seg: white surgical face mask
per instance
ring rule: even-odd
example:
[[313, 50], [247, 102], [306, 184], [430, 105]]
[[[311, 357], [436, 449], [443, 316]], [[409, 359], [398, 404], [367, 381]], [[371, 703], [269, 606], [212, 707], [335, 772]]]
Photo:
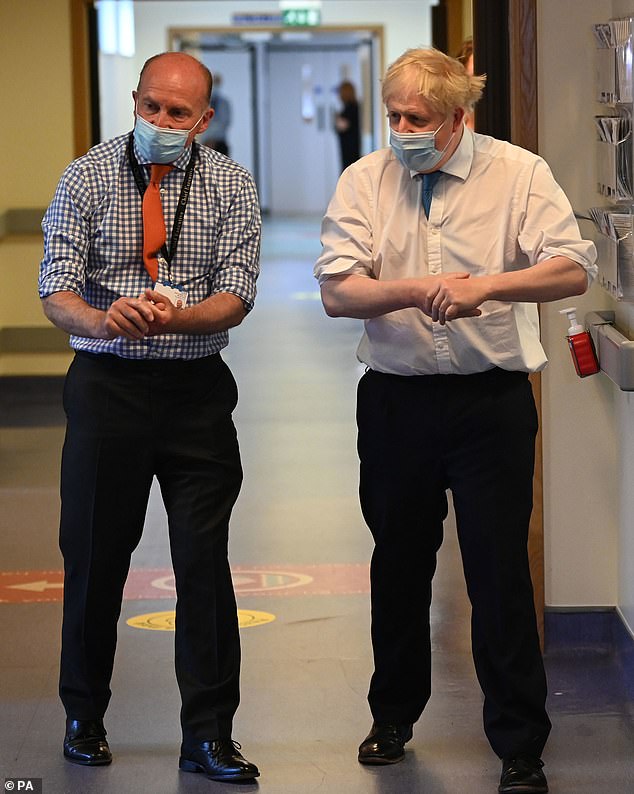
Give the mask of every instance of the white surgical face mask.
[[446, 123], [447, 119], [434, 131], [415, 133], [399, 133], [392, 129], [390, 131], [390, 144], [395, 155], [404, 166], [411, 170], [421, 172], [433, 170], [438, 164], [444, 155], [455, 134], [455, 130], [443, 150], [435, 149], [435, 136]]
[[137, 112], [134, 130], [134, 140], [141, 156], [150, 162], [164, 164], [174, 162], [186, 148], [187, 138], [203, 117], [204, 112], [191, 129], [176, 129], [162, 128], [152, 124], [141, 117]]

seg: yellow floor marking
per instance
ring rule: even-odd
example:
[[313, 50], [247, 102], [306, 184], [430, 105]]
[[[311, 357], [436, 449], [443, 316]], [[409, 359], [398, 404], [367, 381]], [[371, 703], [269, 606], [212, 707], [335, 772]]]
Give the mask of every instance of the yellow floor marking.
[[[128, 619], [126, 623], [132, 627], [141, 629], [167, 631], [175, 631], [175, 611], [165, 611], [139, 615]], [[275, 620], [276, 616], [270, 613], [259, 611], [238, 609], [239, 627], [243, 628], [266, 624]]]

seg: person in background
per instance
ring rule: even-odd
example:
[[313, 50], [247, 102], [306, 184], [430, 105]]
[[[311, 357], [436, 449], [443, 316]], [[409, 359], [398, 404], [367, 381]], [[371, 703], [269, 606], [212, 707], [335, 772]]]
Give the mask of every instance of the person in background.
[[357, 755], [362, 764], [379, 765], [399, 762], [431, 695], [430, 609], [433, 577], [451, 490], [467, 588], [472, 608], [472, 652], [484, 700], [484, 731], [502, 764], [499, 794], [541, 794], [548, 790], [541, 757], [551, 726], [545, 707], [547, 688], [539, 641], [527, 552], [537, 415], [528, 374], [543, 369], [548, 361], [540, 342], [537, 303], [583, 293], [596, 273], [594, 244], [581, 238], [570, 204], [543, 159], [509, 143], [472, 132], [462, 122], [480, 96], [486, 79], [469, 75], [461, 63], [434, 49], [409, 49], [388, 68], [381, 90], [390, 125], [390, 146], [361, 158], [342, 174], [322, 224], [322, 252], [314, 267], [327, 315], [364, 319], [365, 330], [356, 355], [367, 368], [358, 385], [357, 411], [361, 509], [375, 541], [371, 564], [372, 642], [375, 662], [368, 695], [373, 724]]
[[211, 100], [211, 107], [214, 113], [209, 123], [205, 137], [201, 140], [212, 149], [230, 157], [230, 151], [228, 143], [228, 129], [231, 124], [232, 118], [232, 110], [230, 101], [219, 89], [222, 84], [222, 75], [216, 71], [214, 78], [214, 89]]
[[[148, 59], [133, 96], [135, 130], [97, 145], [67, 167], [44, 218], [44, 256], [40, 267], [39, 292], [46, 317], [69, 334], [75, 354], [66, 378], [64, 399], [67, 427], [62, 457], [60, 540], [65, 569], [60, 694], [67, 716], [63, 752], [68, 762], [99, 767], [112, 761], [103, 720], [108, 704], [123, 590], [132, 554], [141, 537], [152, 481], [156, 475], [166, 510], [177, 595], [175, 651], [176, 676], [182, 699], [180, 769], [227, 781], [257, 778], [259, 769], [243, 757], [232, 737], [233, 718], [239, 703], [240, 644], [236, 604], [227, 555], [229, 518], [241, 486], [242, 470], [232, 413], [237, 401], [236, 381], [219, 353], [228, 343], [228, 330], [241, 323], [253, 306], [258, 275], [261, 222], [255, 184], [247, 170], [194, 141], [211, 121], [212, 74], [198, 61], [185, 53], [167, 52]], [[141, 224], [145, 195], [158, 190], [160, 174], [161, 205], [153, 223]], [[168, 224], [167, 240], [148, 244], [160, 226], [160, 214]]]
[[334, 125], [339, 140], [341, 167], [344, 171], [349, 165], [359, 159], [361, 146], [360, 135], [360, 113], [359, 106], [354, 85], [348, 81], [343, 81], [339, 86], [339, 95], [342, 105], [341, 111], [335, 115]]

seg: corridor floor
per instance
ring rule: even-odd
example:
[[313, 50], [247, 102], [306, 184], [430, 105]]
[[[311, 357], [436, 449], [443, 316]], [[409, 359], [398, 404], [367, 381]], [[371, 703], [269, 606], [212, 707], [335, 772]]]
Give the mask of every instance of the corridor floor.
[[[359, 321], [327, 319], [320, 304], [311, 264], [319, 252], [319, 219], [265, 222], [259, 297], [252, 315], [232, 335], [225, 357], [237, 379], [241, 398], [235, 415], [245, 470], [244, 486], [232, 519], [230, 554], [243, 629], [242, 701], [234, 732], [247, 757], [261, 767], [258, 783], [224, 784], [178, 771], [179, 701], [173, 670], [172, 614], [174, 602], [165, 517], [158, 493], [153, 491], [142, 542], [135, 553], [121, 616], [112, 701], [105, 721], [115, 762], [107, 768], [80, 768], [64, 761], [61, 752], [64, 718], [57, 692], [62, 563], [57, 546], [59, 456], [62, 442], [61, 379], [0, 383], [0, 778], [41, 779], [44, 794], [186, 794], [255, 790], [267, 794], [494, 794], [501, 765], [488, 746], [481, 727], [481, 697], [470, 656], [469, 613], [452, 521], [448, 520], [435, 583], [433, 619], [434, 694], [400, 765], [369, 768], [357, 764], [356, 749], [371, 723], [365, 695], [371, 670], [368, 576], [371, 542], [358, 507], [354, 416], [355, 388], [361, 369], [354, 356], [361, 329]], [[544, 757], [551, 790], [555, 794], [632, 794], [634, 790], [634, 695], [631, 679], [607, 650], [560, 646], [547, 658], [553, 731]]]

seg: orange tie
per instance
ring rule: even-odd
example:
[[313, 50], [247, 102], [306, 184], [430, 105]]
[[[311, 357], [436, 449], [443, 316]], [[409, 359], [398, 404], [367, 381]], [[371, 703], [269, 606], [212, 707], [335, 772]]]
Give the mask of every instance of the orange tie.
[[153, 282], [157, 282], [158, 274], [158, 264], [157, 255], [166, 241], [166, 231], [160, 195], [159, 184], [163, 177], [174, 167], [170, 164], [152, 164], [149, 184], [143, 196], [142, 209], [144, 233], [143, 244], [143, 258], [145, 267]]

